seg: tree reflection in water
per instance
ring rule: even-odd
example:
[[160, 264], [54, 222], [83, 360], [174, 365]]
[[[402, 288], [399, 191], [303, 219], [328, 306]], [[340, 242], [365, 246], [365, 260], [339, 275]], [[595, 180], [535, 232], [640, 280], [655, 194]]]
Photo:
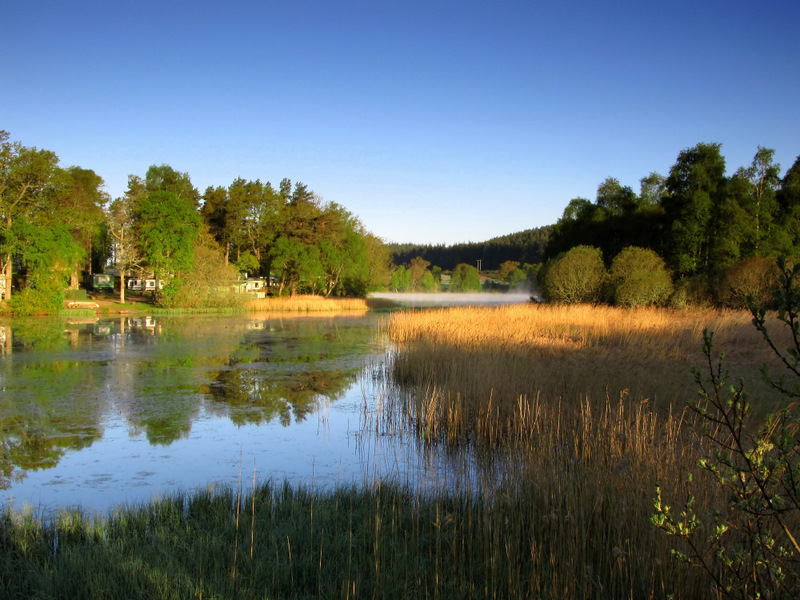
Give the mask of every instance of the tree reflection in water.
[[367, 352], [374, 348], [375, 320], [339, 318], [173, 317], [124, 317], [117, 319], [70, 321], [54, 319], [16, 320], [3, 323], [2, 394], [0, 398], [0, 488], [12, 488], [31, 471], [55, 468], [68, 450], [87, 450], [102, 437], [109, 418], [124, 419], [130, 437], [143, 434], [151, 445], [168, 446], [190, 434], [194, 420], [200, 417], [226, 418], [238, 426], [276, 421], [285, 427], [304, 421], [323, 401], [337, 401], [354, 382]]

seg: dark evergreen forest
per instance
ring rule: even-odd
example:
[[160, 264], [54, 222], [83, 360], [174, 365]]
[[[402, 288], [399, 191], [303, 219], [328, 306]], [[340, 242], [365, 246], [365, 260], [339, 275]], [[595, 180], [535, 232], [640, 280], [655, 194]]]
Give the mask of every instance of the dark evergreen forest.
[[409, 265], [412, 260], [419, 256], [444, 270], [454, 270], [458, 264], [475, 265], [480, 260], [482, 270], [497, 270], [503, 262], [514, 261], [524, 264], [536, 264], [542, 262], [549, 237], [554, 226], [550, 225], [503, 236], [477, 243], [464, 243], [452, 245], [441, 245], [389, 244], [389, 248], [394, 254], [395, 265]]

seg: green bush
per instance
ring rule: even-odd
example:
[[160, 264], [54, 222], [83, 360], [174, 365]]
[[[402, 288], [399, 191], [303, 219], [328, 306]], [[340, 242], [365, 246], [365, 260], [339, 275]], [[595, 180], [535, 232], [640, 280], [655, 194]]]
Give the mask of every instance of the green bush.
[[625, 306], [639, 306], [664, 304], [673, 292], [674, 288], [671, 277], [667, 271], [663, 259], [652, 250], [631, 246], [623, 250], [613, 259], [610, 270], [609, 279], [611, 296], [615, 304]]
[[480, 275], [476, 267], [463, 263], [456, 266], [452, 273], [450, 281], [450, 291], [455, 292], [462, 292], [481, 291]]
[[159, 305], [164, 308], [217, 309], [242, 307], [247, 299], [247, 295], [236, 292], [237, 274], [235, 267], [226, 263], [218, 248], [197, 244], [194, 249], [194, 261], [193, 268], [184, 272], [164, 283], [164, 288], [159, 293]]
[[431, 292], [435, 290], [436, 284], [434, 277], [432, 273], [427, 271], [422, 275], [421, 286], [423, 291], [427, 292]]
[[539, 276], [540, 289], [546, 301], [556, 303], [594, 303], [601, 301], [603, 287], [606, 280], [606, 271], [603, 263], [601, 251], [597, 248], [582, 245], [577, 246], [547, 262], [540, 271]]
[[708, 307], [714, 305], [714, 300], [711, 288], [707, 276], [703, 275], [695, 275], [697, 276], [686, 277], [675, 283], [674, 291], [668, 302], [669, 306], [676, 308], [685, 308], [689, 306], [696, 307]]
[[405, 292], [409, 290], [411, 284], [410, 273], [402, 264], [396, 268], [391, 277], [390, 290], [397, 292]]
[[63, 308], [64, 298], [63, 286], [58, 285], [56, 282], [41, 281], [37, 287], [29, 287], [13, 295], [9, 302], [12, 314], [16, 316], [26, 316], [40, 314], [54, 314]]

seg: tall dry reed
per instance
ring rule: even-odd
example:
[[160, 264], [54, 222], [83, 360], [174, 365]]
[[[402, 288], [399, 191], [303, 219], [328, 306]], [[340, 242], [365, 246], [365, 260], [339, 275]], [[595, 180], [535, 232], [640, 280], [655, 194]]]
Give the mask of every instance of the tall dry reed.
[[247, 309], [256, 312], [323, 312], [346, 311], [367, 311], [369, 307], [366, 300], [362, 298], [329, 298], [316, 295], [296, 295], [294, 296], [274, 296], [261, 299], [253, 299], [247, 302]]
[[396, 380], [435, 401], [435, 411], [426, 400], [426, 413], [435, 412], [437, 422], [477, 432], [491, 410], [499, 432], [513, 420], [521, 397], [525, 403], [536, 399], [545, 405], [561, 404], [562, 412], [574, 410], [584, 400], [600, 402], [623, 395], [635, 403], [645, 402], [665, 413], [676, 407], [680, 410], [697, 395], [690, 368], [703, 366], [702, 333], [705, 328], [716, 332], [717, 349], [727, 355], [726, 364], [735, 377], [742, 376], [753, 393], [763, 398], [761, 409], [770, 410], [781, 399], [762, 382], [757, 365], [776, 362], [751, 324], [749, 314], [739, 311], [677, 311], [584, 306], [545, 306], [532, 304], [491, 308], [470, 307], [395, 313], [384, 319], [384, 332], [396, 347], [392, 367]]
[[[697, 461], [708, 450], [687, 403], [697, 392], [690, 368], [703, 366], [702, 331], [715, 330], [718, 349], [727, 352], [729, 368], [748, 377], [748, 383], [763, 399], [763, 406], [774, 406], [780, 399], [761, 383], [755, 366], [772, 359], [746, 313], [712, 311], [694, 312], [581, 306], [577, 307], [529, 305], [492, 308], [457, 308], [391, 314], [384, 322], [384, 332], [396, 346], [391, 368], [398, 386], [389, 395], [383, 412], [386, 430], [407, 429], [427, 441], [429, 447], [481, 457], [477, 462], [494, 500], [496, 524], [503, 532], [498, 560], [507, 565], [532, 556], [529, 597], [607, 598], [699, 597], [703, 576], [671, 558], [671, 540], [650, 525], [656, 482], [678, 496], [688, 475], [698, 476]], [[699, 500], [713, 506], [717, 492], [711, 481], [695, 490]]]

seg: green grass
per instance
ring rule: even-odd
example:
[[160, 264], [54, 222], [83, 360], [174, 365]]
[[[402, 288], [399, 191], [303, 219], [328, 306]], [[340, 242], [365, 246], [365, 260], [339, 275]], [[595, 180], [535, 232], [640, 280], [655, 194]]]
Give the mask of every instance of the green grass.
[[240, 500], [235, 490], [205, 491], [158, 500], [145, 505], [116, 510], [104, 517], [89, 518], [78, 512], [63, 513], [51, 522], [33, 516], [4, 513], [0, 533], [0, 597], [7, 598], [431, 598], [553, 598], [602, 596], [595, 582], [603, 579], [616, 557], [592, 565], [592, 575], [568, 581], [558, 577], [547, 548], [528, 535], [539, 529], [558, 531], [557, 521], [530, 513], [531, 520], [508, 522], [524, 499], [489, 502], [473, 494], [421, 495], [401, 486], [377, 485], [373, 488], [342, 488], [321, 493], [267, 484]]

